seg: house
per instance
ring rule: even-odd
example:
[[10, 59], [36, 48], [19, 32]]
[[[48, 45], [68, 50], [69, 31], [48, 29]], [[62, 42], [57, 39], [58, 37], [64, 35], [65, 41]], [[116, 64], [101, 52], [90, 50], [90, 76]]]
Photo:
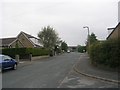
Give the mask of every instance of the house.
[[120, 39], [120, 21], [118, 24], [109, 35], [107, 38], [107, 40], [116, 39]]
[[73, 51], [71, 52], [77, 51], [77, 46], [68, 46], [68, 50]]
[[18, 37], [8, 38], [4, 38], [0, 39], [1, 42], [2, 40], [2, 45], [1, 43], [0, 47], [5, 48], [17, 48], [15, 47], [24, 48], [38, 48], [43, 46], [39, 43], [39, 39], [35, 37], [24, 32], [20, 32], [17, 36]]
[[20, 47], [22, 47], [22, 43], [20, 41], [19, 43], [16, 37], [12, 37], [14, 38], [4, 38], [0, 39], [1, 42], [2, 40], [2, 45], [1, 43], [0, 47], [5, 48], [12, 48], [12, 46], [16, 43], [14, 42], [18, 42]]

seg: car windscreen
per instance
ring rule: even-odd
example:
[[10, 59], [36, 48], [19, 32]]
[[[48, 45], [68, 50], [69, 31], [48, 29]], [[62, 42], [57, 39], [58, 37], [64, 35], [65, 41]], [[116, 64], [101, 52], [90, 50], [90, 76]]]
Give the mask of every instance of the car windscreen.
[[3, 58], [2, 54], [1, 56], [0, 54], [0, 62], [2, 62]]
[[0, 61], [6, 60], [10, 60], [11, 58], [11, 57], [4, 55], [0, 55]]

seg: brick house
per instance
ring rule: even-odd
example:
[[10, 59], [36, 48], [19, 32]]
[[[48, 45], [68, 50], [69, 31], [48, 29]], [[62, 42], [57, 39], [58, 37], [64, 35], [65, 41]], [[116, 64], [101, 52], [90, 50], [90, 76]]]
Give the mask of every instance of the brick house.
[[22, 48], [26, 47], [24, 48], [39, 48], [43, 46], [39, 43], [39, 39], [35, 37], [24, 32], [20, 32], [17, 37], [9, 38], [4, 38], [0, 39], [1, 42], [2, 40], [2, 45], [1, 43], [0, 47], [5, 48], [16, 48], [17, 47]]

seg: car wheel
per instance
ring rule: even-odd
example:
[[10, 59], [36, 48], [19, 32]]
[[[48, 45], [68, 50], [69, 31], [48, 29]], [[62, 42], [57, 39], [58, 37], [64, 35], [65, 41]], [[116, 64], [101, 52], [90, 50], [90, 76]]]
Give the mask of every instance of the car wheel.
[[17, 69], [17, 65], [16, 64], [13, 66], [13, 70], [16, 70]]

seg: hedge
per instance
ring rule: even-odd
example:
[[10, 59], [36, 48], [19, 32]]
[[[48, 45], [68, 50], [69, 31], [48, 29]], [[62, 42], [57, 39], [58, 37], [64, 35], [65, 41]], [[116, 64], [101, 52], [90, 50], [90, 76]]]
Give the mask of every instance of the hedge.
[[27, 48], [27, 53], [30, 53], [34, 56], [38, 56], [49, 55], [49, 50], [48, 49], [40, 48]]
[[109, 67], [116, 68], [120, 66], [120, 59], [119, 61], [120, 55], [120, 46], [119, 48], [120, 44], [120, 40], [116, 40], [112, 41], [113, 40], [110, 40], [102, 42], [97, 42], [91, 45], [90, 48], [90, 54], [89, 52], [91, 60], [93, 64], [101, 64]]
[[21, 56], [19, 57], [25, 58], [29, 56], [29, 54], [33, 54], [31, 55], [36, 56], [48, 55], [49, 54], [49, 50], [44, 48], [4, 48], [6, 49], [2, 49], [2, 54], [8, 55], [14, 58], [15, 58], [16, 53], [17, 54]]
[[82, 53], [86, 52], [86, 46], [79, 46], [78, 48], [78, 52]]

